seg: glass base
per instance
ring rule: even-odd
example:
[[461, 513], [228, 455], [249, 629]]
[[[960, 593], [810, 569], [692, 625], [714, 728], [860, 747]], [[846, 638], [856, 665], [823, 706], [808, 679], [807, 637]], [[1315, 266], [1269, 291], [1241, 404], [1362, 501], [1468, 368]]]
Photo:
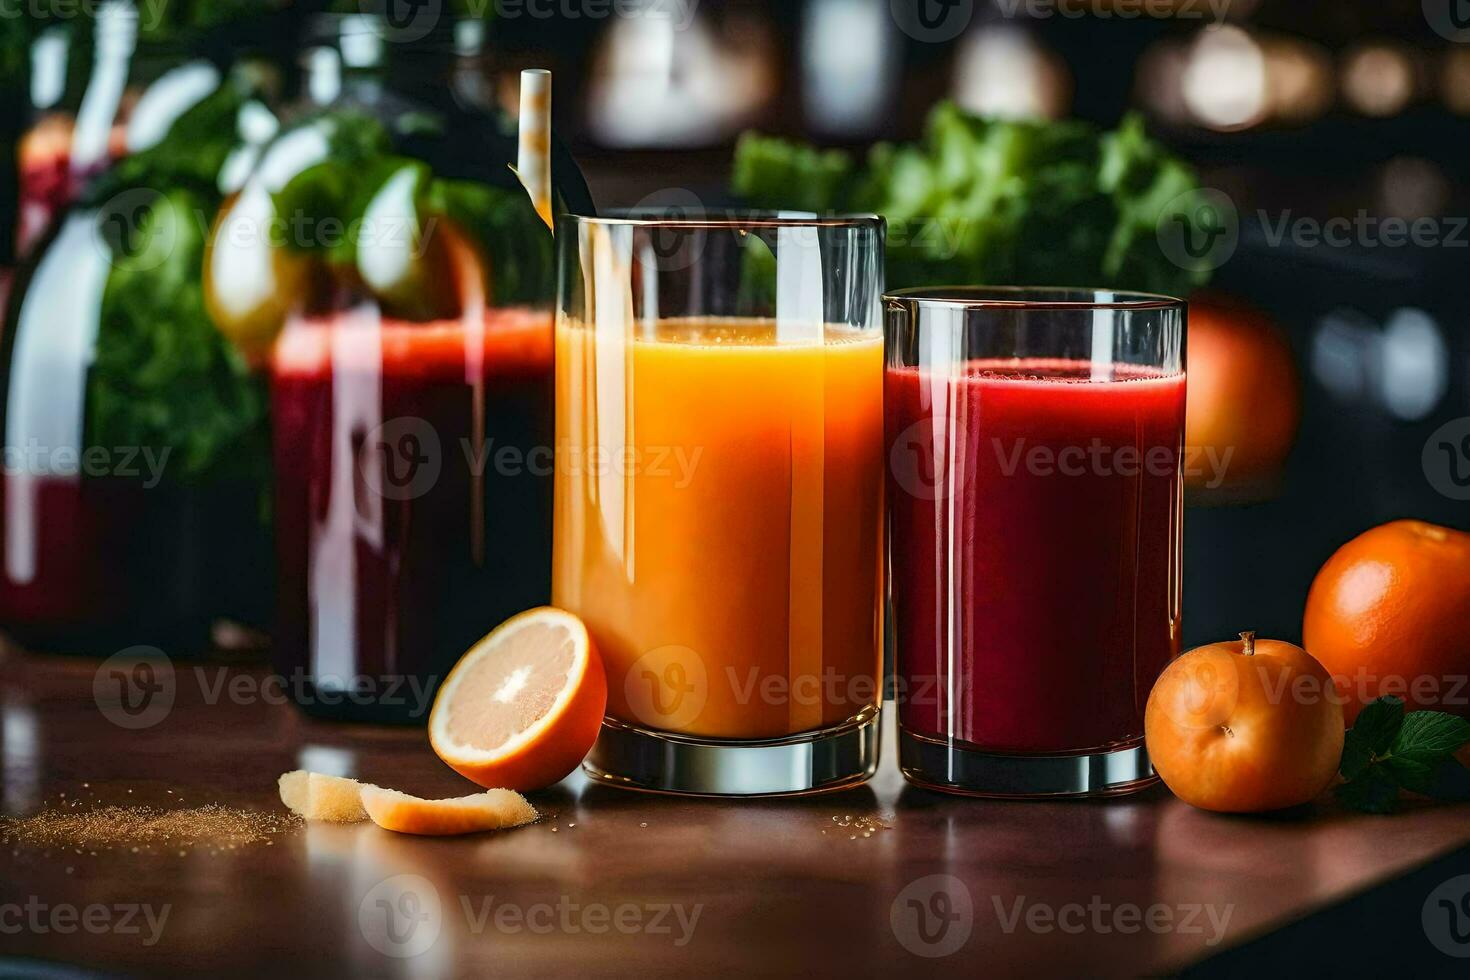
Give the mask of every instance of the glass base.
[[1094, 752], [1028, 755], [991, 753], [959, 747], [948, 742], [920, 736], [899, 728], [900, 767], [905, 778], [913, 784], [936, 791], [994, 798], [1073, 798], [1124, 795], [1142, 790], [1158, 781], [1142, 740]]
[[646, 730], [607, 717], [583, 768], [590, 777], [605, 785], [659, 792], [721, 797], [782, 796], [833, 791], [857, 785], [872, 777], [879, 759], [879, 711], [875, 710], [833, 728], [776, 739], [740, 741], [719, 740]]

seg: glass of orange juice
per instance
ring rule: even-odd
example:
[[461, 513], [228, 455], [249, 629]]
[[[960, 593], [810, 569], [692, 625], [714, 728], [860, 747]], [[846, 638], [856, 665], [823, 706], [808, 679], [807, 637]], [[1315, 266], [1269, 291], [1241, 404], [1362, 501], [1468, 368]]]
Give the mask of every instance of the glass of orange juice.
[[863, 781], [876, 769], [882, 661], [883, 357], [881, 318], [883, 221], [874, 216], [703, 215], [564, 219], [558, 229], [561, 266], [556, 338], [556, 443], [553, 602], [583, 617], [609, 671], [608, 709], [601, 735], [584, 766], [592, 777], [612, 785], [710, 795], [791, 794], [838, 788]]

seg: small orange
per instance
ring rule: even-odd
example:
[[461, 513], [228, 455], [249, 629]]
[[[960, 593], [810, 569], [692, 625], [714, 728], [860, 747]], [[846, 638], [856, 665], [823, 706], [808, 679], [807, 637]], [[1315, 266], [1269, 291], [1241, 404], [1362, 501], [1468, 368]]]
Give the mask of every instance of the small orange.
[[1303, 634], [1305, 647], [1332, 673], [1343, 698], [1346, 721], [1351, 725], [1362, 705], [1384, 694], [1403, 697], [1408, 711], [1429, 708], [1470, 716], [1470, 585], [1470, 534], [1416, 520], [1398, 520], [1373, 528], [1343, 545], [1320, 569], [1310, 589], [1305, 608]]
[[607, 687], [602, 660], [582, 621], [568, 611], [542, 606], [520, 614], [503, 623], [468, 651], [446, 678], [437, 696], [429, 720], [430, 743], [443, 762], [481, 786], [525, 791], [543, 788], [561, 780], [578, 766], [597, 738], [606, 705]]
[[1240, 640], [1207, 645], [1190, 651], [1169, 665], [1154, 686], [1144, 712], [1147, 751], [1159, 776], [1181, 800], [1203, 809], [1225, 812], [1260, 812], [1298, 805], [1312, 800], [1333, 781], [1340, 762], [1345, 734], [1341, 709], [1327, 671], [1302, 648], [1276, 640], [1256, 640], [1253, 633], [1242, 633]]

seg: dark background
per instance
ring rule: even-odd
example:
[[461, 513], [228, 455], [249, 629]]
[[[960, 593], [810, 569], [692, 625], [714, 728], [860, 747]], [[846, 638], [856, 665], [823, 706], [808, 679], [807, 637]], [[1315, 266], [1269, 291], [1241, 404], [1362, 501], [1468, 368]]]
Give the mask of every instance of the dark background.
[[[1442, 424], [1470, 411], [1470, 231], [1457, 219], [1470, 214], [1470, 32], [1455, 41], [1433, 28], [1433, 0], [1233, 0], [1225, 28], [1212, 27], [1204, 3], [1179, 3], [1173, 17], [1106, 16], [1108, 2], [1087, 3], [1084, 16], [1022, 16], [1057, 9], [1045, 3], [960, 2], [949, 16], [969, 19], [959, 37], [939, 43], [917, 40], [900, 29], [887, 0], [825, 0], [706, 3], [689, 31], [659, 35], [587, 18], [502, 18], [494, 32], [506, 69], [547, 62], [557, 74], [556, 120], [586, 168], [601, 206], [630, 205], [666, 187], [686, 187], [708, 202], [724, 193], [733, 138], [746, 126], [856, 149], [881, 139], [916, 139], [930, 105], [946, 96], [974, 106], [1035, 106], [1038, 91], [1052, 112], [1111, 126], [1130, 108], [1145, 111], [1152, 131], [1198, 166], [1204, 185], [1224, 189], [1240, 207], [1241, 242], [1212, 284], [1266, 309], [1290, 338], [1302, 386], [1303, 423], [1278, 492], [1252, 504], [1192, 504], [1186, 523], [1185, 645], [1220, 639], [1247, 627], [1290, 639], [1300, 637], [1302, 603], [1315, 570], [1340, 544], [1377, 523], [1409, 516], [1470, 530], [1470, 506], [1436, 492], [1420, 460], [1427, 438]], [[1445, 239], [1436, 248], [1359, 243], [1350, 247], [1271, 245], [1256, 210], [1270, 217], [1436, 217]], [[663, 131], [657, 139], [636, 135], [651, 109], [650, 93], [696, 102], [704, 90], [740, 92], [743, 106], [728, 122]], [[847, 127], [815, 125], [837, 114], [819, 100], [830, 89], [866, 90], [875, 74], [871, 99]], [[1186, 78], [1193, 69], [1202, 79], [1191, 102]], [[990, 87], [972, 80], [994, 63]]]
[[[1142, 0], [663, 0], [675, 17], [613, 16], [634, 0], [500, 0], [487, 29], [486, 92], [513, 109], [519, 69], [544, 65], [556, 73], [555, 126], [583, 165], [600, 208], [630, 206], [679, 188], [712, 205], [726, 202], [732, 146], [747, 127], [861, 151], [877, 139], [916, 139], [932, 104], [946, 97], [987, 113], [1079, 117], [1110, 128], [1129, 110], [1141, 110], [1154, 134], [1197, 166], [1204, 184], [1229, 193], [1241, 215], [1240, 246], [1216, 273], [1214, 285], [1264, 309], [1289, 337], [1302, 387], [1303, 420], [1280, 484], [1249, 502], [1194, 499], [1186, 522], [1185, 639], [1188, 646], [1248, 629], [1299, 639], [1302, 603], [1315, 570], [1340, 544], [1377, 523], [1409, 516], [1470, 530], [1470, 505], [1436, 492], [1421, 461], [1428, 437], [1449, 420], [1470, 415], [1470, 231], [1462, 221], [1470, 212], [1470, 29], [1454, 30], [1454, 13], [1470, 28], [1467, 0], [1227, 0], [1224, 24], [1216, 24], [1207, 0], [1148, 0], [1144, 17]], [[1359, 242], [1345, 247], [1272, 244], [1262, 232], [1261, 210], [1272, 223], [1283, 218], [1435, 218], [1445, 242], [1432, 247]], [[936, 28], [914, 30], [912, 13], [922, 4]]]

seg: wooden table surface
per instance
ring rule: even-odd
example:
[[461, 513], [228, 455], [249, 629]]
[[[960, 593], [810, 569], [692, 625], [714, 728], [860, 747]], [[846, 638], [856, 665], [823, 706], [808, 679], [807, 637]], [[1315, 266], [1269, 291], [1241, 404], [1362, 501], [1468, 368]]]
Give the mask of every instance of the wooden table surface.
[[[662, 797], [593, 786], [579, 774], [532, 798], [546, 818], [514, 831], [450, 839], [400, 837], [371, 825], [308, 825], [236, 850], [111, 848], [94, 853], [13, 843], [0, 850], [0, 957], [33, 958], [121, 975], [533, 976], [872, 975], [904, 970], [962, 975], [1136, 975], [1182, 970], [1424, 865], [1470, 841], [1470, 806], [1422, 807], [1389, 819], [1345, 814], [1329, 804], [1276, 818], [1231, 818], [1195, 811], [1160, 789], [1101, 804], [994, 802], [945, 797], [906, 787], [895, 767], [891, 732], [878, 777], [861, 789], [799, 800], [730, 802]], [[116, 705], [94, 698], [95, 659], [43, 657], [10, 651], [0, 655], [4, 814], [18, 817], [71, 801], [193, 806], [210, 802], [279, 811], [275, 777], [297, 766], [338, 772], [424, 795], [459, 795], [474, 789], [437, 761], [419, 730], [346, 726], [308, 720], [289, 706], [260, 700], [262, 669], [174, 662], [172, 708], [145, 728], [115, 725]], [[48, 915], [98, 904], [108, 907], [87, 929]], [[867, 835], [838, 825], [849, 816], [891, 825]]]

